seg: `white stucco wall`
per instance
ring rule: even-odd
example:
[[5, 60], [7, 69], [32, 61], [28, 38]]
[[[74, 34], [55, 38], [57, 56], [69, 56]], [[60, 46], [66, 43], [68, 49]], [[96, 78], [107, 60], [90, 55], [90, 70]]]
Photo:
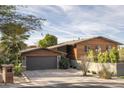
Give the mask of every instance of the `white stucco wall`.
[[[89, 66], [88, 68], [91, 73], [93, 71], [97, 73], [104, 68], [102, 67], [105, 66], [105, 68], [106, 68], [115, 75], [119, 76], [123, 76], [122, 75], [124, 76], [124, 61], [123, 63], [97, 63], [91, 62], [90, 61]], [[80, 69], [79, 63], [82, 61], [78, 60], [71, 60], [72, 65], [74, 66], [78, 69]]]

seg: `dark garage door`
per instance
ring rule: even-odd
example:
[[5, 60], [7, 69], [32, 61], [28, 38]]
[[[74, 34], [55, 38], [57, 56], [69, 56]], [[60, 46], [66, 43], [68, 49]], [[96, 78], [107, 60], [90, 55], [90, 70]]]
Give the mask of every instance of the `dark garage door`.
[[32, 57], [26, 57], [26, 69], [29, 70], [34, 70], [47, 69], [56, 69], [57, 67], [57, 57], [50, 57], [46, 56], [48, 57], [43, 57], [39, 56], [38, 58], [38, 56], [34, 57], [30, 56]]

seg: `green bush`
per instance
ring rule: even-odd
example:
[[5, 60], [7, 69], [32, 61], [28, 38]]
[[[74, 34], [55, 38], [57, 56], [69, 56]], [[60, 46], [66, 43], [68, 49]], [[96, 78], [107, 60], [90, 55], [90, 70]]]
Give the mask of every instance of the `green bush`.
[[61, 69], [68, 69], [69, 67], [69, 60], [67, 58], [63, 57], [61, 57], [61, 59], [59, 63], [60, 70]]
[[109, 55], [111, 63], [115, 63], [118, 62], [119, 58], [119, 52], [116, 48], [112, 48], [110, 51]]
[[3, 60], [1, 58], [0, 61], [0, 70], [1, 68], [2, 63], [3, 65]]
[[108, 51], [106, 51], [103, 53], [103, 57], [104, 63], [110, 62], [109, 61], [109, 55]]
[[23, 69], [22, 68], [22, 64], [20, 63], [18, 63], [14, 65], [14, 75], [19, 76], [23, 75], [22, 74]]
[[99, 52], [97, 56], [97, 59], [99, 63], [103, 63], [104, 61], [104, 56], [102, 52]]
[[6, 57], [0, 56], [0, 69], [2, 70], [2, 66], [1, 65], [4, 64], [6, 59], [4, 58]]
[[90, 62], [94, 62], [94, 51], [91, 49], [90, 49], [87, 54], [87, 57]]
[[105, 63], [109, 62], [114, 63], [118, 62], [119, 58], [119, 53], [117, 49], [116, 48], [112, 48], [109, 52], [107, 51], [103, 52], [99, 51], [97, 55], [97, 61], [100, 63]]
[[124, 62], [124, 48], [120, 48], [122, 49], [119, 49], [119, 60], [122, 62]]

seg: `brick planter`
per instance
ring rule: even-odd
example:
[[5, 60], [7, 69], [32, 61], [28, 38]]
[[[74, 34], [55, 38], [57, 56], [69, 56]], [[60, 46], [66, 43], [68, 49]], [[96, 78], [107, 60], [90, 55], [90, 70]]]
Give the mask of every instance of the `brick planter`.
[[2, 67], [2, 76], [4, 83], [13, 83], [13, 64], [3, 64]]

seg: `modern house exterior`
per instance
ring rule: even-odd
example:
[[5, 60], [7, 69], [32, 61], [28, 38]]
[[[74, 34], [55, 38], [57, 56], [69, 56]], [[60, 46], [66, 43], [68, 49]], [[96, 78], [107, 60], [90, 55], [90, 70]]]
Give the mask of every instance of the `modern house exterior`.
[[46, 48], [31, 48], [21, 51], [22, 56], [23, 60], [23, 67], [27, 70], [31, 70], [48, 69], [55, 69], [59, 68], [59, 65], [60, 57], [63, 55], [69, 59], [71, 64], [76, 64], [73, 66], [77, 66], [77, 63], [80, 62], [81, 58], [81, 57], [86, 55], [89, 49], [91, 49], [96, 52], [100, 49], [102, 51], [109, 50], [113, 47], [118, 48], [118, 45], [122, 45], [123, 44], [116, 41], [103, 37], [99, 36], [100, 37], [95, 37], [86, 39], [82, 39], [69, 41], [62, 43]]
[[59, 44], [54, 46], [49, 47], [49, 49], [60, 51], [67, 53], [66, 57], [70, 59], [70, 61], [74, 63], [80, 61], [82, 56], [85, 56], [87, 53], [89, 49], [91, 49], [95, 52], [96, 52], [100, 49], [102, 51], [108, 50], [108, 51], [112, 48], [114, 48], [112, 47], [118, 48], [118, 45], [122, 45], [123, 44], [116, 41], [100, 36], [97, 37], [89, 38], [85, 39], [81, 39], [77, 40], [69, 41], [62, 43]]

